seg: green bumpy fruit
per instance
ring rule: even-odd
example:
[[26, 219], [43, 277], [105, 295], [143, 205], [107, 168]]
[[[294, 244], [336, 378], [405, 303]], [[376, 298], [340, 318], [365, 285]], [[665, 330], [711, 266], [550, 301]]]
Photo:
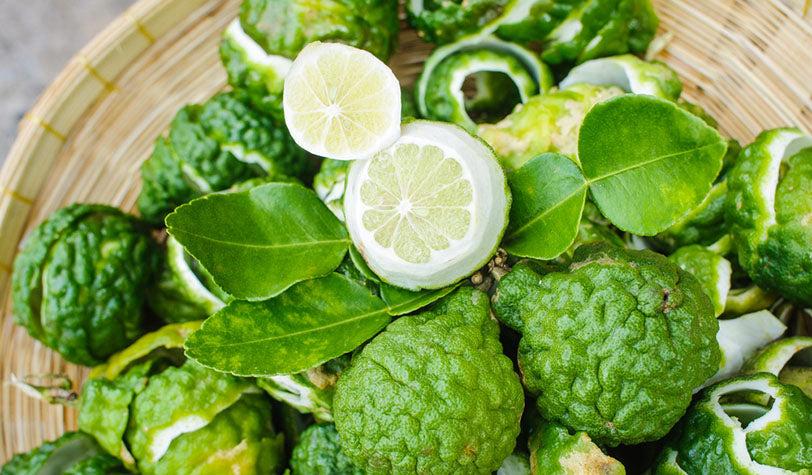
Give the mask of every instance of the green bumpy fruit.
[[567, 272], [554, 272], [540, 276], [527, 266], [517, 267], [500, 281], [494, 300], [494, 309], [499, 318], [522, 333], [518, 357], [526, 388], [537, 397], [537, 406], [542, 416], [574, 430], [587, 432], [596, 442], [612, 446], [656, 440], [667, 433], [689, 405], [693, 391], [719, 368], [720, 352], [715, 336], [719, 328], [711, 303], [697, 280], [664, 257], [649, 251], [629, 251], [600, 242], [579, 247]]
[[595, 86], [586, 84], [576, 84], [565, 90], [551, 92], [533, 97], [517, 108], [512, 113], [496, 124], [483, 124], [478, 127], [478, 135], [491, 146], [502, 164], [508, 170], [516, 170], [533, 158], [545, 152], [558, 152], [577, 160], [578, 131], [587, 112], [597, 103], [623, 94], [622, 90], [616, 87]]
[[242, 2], [241, 15], [225, 30], [220, 46], [220, 56], [227, 73], [229, 83], [233, 89], [243, 92], [256, 109], [279, 119], [283, 118], [282, 103], [282, 93], [285, 79], [293, 59], [306, 44], [315, 41], [340, 42], [368, 50], [384, 61], [388, 60], [396, 45], [398, 31], [397, 4], [394, 0], [373, 1], [363, 0], [247, 0]]
[[496, 34], [504, 39], [526, 43], [540, 42], [542, 46], [542, 58], [547, 64], [578, 63], [601, 57], [628, 53], [643, 54], [654, 37], [659, 22], [650, 0], [513, 0], [511, 11], [498, 21]]
[[138, 464], [142, 474], [162, 474], [219, 475], [225, 473], [251, 474], [262, 475], [277, 472], [283, 463], [282, 454], [284, 443], [282, 434], [275, 434], [271, 422], [271, 407], [265, 397], [257, 394], [245, 394], [235, 403], [215, 416], [206, 426], [193, 432], [183, 434], [173, 440], [169, 451], [153, 465]]
[[703, 289], [710, 299], [714, 307], [714, 312], [717, 317], [724, 312], [728, 294], [731, 287], [732, 267], [730, 262], [719, 254], [699, 245], [690, 245], [678, 249], [668, 258], [692, 275], [701, 283]]
[[[792, 473], [809, 474], [812, 461], [812, 400], [796, 387], [780, 383], [775, 376], [765, 373], [726, 380], [705, 389], [671, 436], [668, 444], [656, 463], [652, 473], [657, 474], [679, 473], [686, 474], [705, 474], [710, 467], [717, 473], [755, 474], [772, 473]], [[755, 391], [768, 394], [773, 400], [772, 408], [764, 407], [753, 415], [738, 411], [735, 405], [731, 406], [720, 404], [720, 398], [744, 391]]]
[[755, 283], [800, 304], [812, 305], [812, 192], [812, 138], [796, 129], [785, 128], [762, 132], [753, 143], [743, 150], [728, 176], [727, 218], [736, 244], [739, 262]]
[[182, 348], [187, 335], [199, 326], [199, 321], [166, 326], [143, 337], [126, 349], [110, 358], [109, 362], [93, 370], [82, 388], [79, 422], [80, 429], [93, 436], [106, 451], [122, 460], [127, 468], [145, 474], [218, 474], [228, 472], [251, 474], [273, 473], [281, 466], [284, 441], [271, 424], [271, 403], [251, 381], [212, 371], [184, 358]]
[[128, 473], [117, 459], [103, 452], [102, 448], [89, 436], [80, 432], [67, 432], [54, 441], [46, 442], [29, 452], [15, 455], [0, 468], [0, 475], [33, 475], [57, 473], [64, 475], [103, 475], [124, 474]]
[[293, 450], [290, 461], [292, 475], [362, 475], [366, 473], [354, 465], [341, 450], [339, 436], [333, 424], [321, 424], [311, 426], [302, 433], [299, 441]]
[[427, 0], [410, 0], [405, 3], [409, 22], [417, 30], [419, 35], [427, 41], [438, 44], [446, 44], [468, 35], [479, 32], [487, 25], [500, 17], [508, 6], [516, 0], [455, 0], [449, 1]]
[[590, 473], [608, 475], [625, 475], [625, 467], [615, 459], [603, 453], [599, 447], [593, 443], [585, 432], [578, 432], [571, 434], [565, 427], [542, 420], [535, 429], [529, 440], [531, 474], [536, 475], [566, 475], [582, 473]]
[[460, 288], [428, 311], [396, 320], [355, 356], [351, 366], [338, 381], [334, 402], [334, 416], [343, 451], [359, 467], [370, 474], [381, 473], [492, 473], [511, 452], [520, 430], [520, 420], [524, 405], [522, 389], [511, 362], [502, 352], [498, 325], [490, 319], [487, 295], [471, 288]]
[[12, 283], [12, 299], [15, 322], [25, 327], [30, 335], [61, 354], [66, 360], [83, 365], [95, 365], [130, 343], [143, 333], [143, 310], [147, 289], [156, 271], [158, 254], [147, 228], [134, 217], [106, 205], [74, 204], [58, 210], [36, 228], [28, 238], [15, 262]]
[[138, 198], [138, 206], [143, 217], [154, 224], [162, 224], [163, 218], [177, 206], [207, 193], [224, 190], [240, 182], [258, 177], [301, 176], [307, 172], [309, 165], [304, 152], [294, 143], [283, 122], [261, 114], [250, 107], [244, 93], [233, 91], [218, 94], [202, 104], [188, 105], [179, 111], [171, 123], [167, 136], [157, 139], [152, 155], [143, 164], [141, 170], [143, 188]]
[[267, 54], [282, 56], [293, 59], [306, 44], [316, 41], [329, 42], [340, 42], [369, 51], [383, 61], [387, 61], [395, 49], [399, 30], [397, 1], [393, 0], [244, 0], [241, 5], [240, 22], [244, 30]]

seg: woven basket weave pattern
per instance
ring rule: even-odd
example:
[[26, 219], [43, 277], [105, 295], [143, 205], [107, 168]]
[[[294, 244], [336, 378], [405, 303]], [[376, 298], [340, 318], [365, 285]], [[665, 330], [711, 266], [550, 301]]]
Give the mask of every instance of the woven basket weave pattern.
[[[7, 383], [13, 374], [64, 373], [79, 383], [87, 371], [69, 364], [12, 324], [8, 286], [11, 265], [22, 238], [52, 211], [71, 202], [104, 202], [132, 210], [140, 188], [139, 164], [150, 155], [154, 141], [183, 104], [205, 100], [225, 85], [225, 74], [220, 66], [217, 46], [221, 32], [236, 15], [240, 0], [141, 0], [111, 25], [75, 57], [21, 123], [19, 135], [0, 174], [0, 294], [2, 314], [0, 330], [0, 462], [76, 426], [76, 411], [32, 400]], [[745, 143], [763, 129], [793, 124], [812, 131], [812, 22], [801, 17], [802, 0], [654, 0], [661, 22], [661, 33], [674, 34], [667, 47], [658, 57], [674, 68], [685, 82], [685, 98], [704, 106], [718, 121], [723, 132]], [[422, 61], [431, 49], [404, 25], [400, 37], [400, 50], [390, 63], [405, 86], [411, 84], [419, 73]]]

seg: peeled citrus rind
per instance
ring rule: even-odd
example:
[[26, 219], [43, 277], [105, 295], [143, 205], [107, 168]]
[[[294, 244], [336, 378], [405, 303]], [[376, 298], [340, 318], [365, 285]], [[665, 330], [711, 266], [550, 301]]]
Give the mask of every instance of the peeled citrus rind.
[[781, 337], [786, 330], [786, 326], [768, 310], [763, 310], [732, 319], [720, 320], [717, 338], [722, 354], [722, 359], [719, 371], [704, 384], [708, 385], [734, 375], [741, 370], [744, 363], [762, 347]]
[[206, 313], [210, 315], [218, 311], [224, 307], [225, 303], [208, 289], [200, 279], [189, 264], [189, 257], [185, 252], [182, 245], [174, 238], [170, 236], [166, 241], [167, 251], [167, 261], [172, 271], [178, 278], [178, 283], [180, 287], [180, 292], [191, 301], [199, 305], [206, 310]]
[[421, 97], [421, 103], [426, 106], [429, 118], [456, 123], [472, 131], [476, 129], [476, 124], [467, 110], [469, 103], [466, 99], [463, 89], [465, 81], [470, 75], [478, 79], [477, 93], [489, 92], [487, 82], [482, 74], [487, 73], [502, 73], [512, 82], [519, 94], [520, 103], [524, 103], [539, 92], [535, 77], [517, 57], [507, 52], [482, 48], [460, 51], [446, 58], [437, 65], [428, 81], [425, 97]]
[[[731, 433], [730, 446], [726, 448], [739, 464], [755, 473], [787, 473], [777, 467], [760, 464], [753, 459], [748, 449], [747, 434], [768, 429], [773, 423], [777, 423], [788, 417], [788, 394], [785, 394], [784, 386], [775, 379], [766, 375], [760, 374], [747, 378], [735, 378], [719, 384], [712, 388], [708, 397], [707, 407], [710, 411]], [[726, 395], [749, 390], [764, 393], [774, 399], [772, 407], [744, 427], [740, 421], [728, 414], [720, 401], [722, 397]]]
[[812, 181], [812, 137], [795, 128], [780, 128], [762, 132], [755, 141], [743, 149], [727, 176], [728, 189], [725, 218], [729, 226], [740, 264], [754, 282], [766, 290], [776, 292], [788, 300], [807, 306], [812, 305], [812, 255], [809, 251], [812, 229], [808, 217], [812, 209], [812, 202], [804, 192]]
[[342, 160], [350, 160], [367, 158], [390, 145], [397, 139], [400, 132], [401, 96], [399, 83], [393, 72], [381, 61], [369, 52], [342, 44], [314, 42], [306, 46], [295, 59], [285, 80], [283, 96], [283, 107], [286, 124], [295, 142], [310, 153], [324, 157]]
[[272, 72], [281, 81], [286, 76], [289, 71], [292, 64], [291, 60], [283, 56], [267, 54], [262, 47], [247, 34], [242, 27], [239, 19], [235, 19], [227, 28], [224, 33], [224, 38], [232, 43], [244, 53], [246, 62], [260, 70], [268, 73]]
[[647, 62], [629, 54], [586, 61], [572, 69], [560, 84], [560, 89], [566, 89], [575, 84], [582, 83], [606, 86], [616, 86], [629, 93], [651, 95], [665, 99], [674, 100], [678, 99], [682, 90], [682, 84], [679, 78], [673, 70], [664, 64], [656, 62]]
[[789, 362], [794, 357], [799, 353], [804, 352], [812, 358], [812, 337], [804, 336], [796, 336], [779, 340], [774, 342], [760, 350], [757, 355], [750, 360], [744, 368], [745, 372], [767, 372], [779, 377], [780, 372]]
[[[543, 93], [549, 89], [553, 83], [552, 75], [548, 67], [531, 51], [516, 44], [501, 40], [487, 34], [477, 34], [461, 39], [454, 43], [442, 46], [434, 50], [425, 63], [422, 72], [415, 85], [415, 96], [416, 104], [421, 116], [428, 117], [430, 113], [429, 106], [426, 100], [429, 86], [435, 71], [444, 61], [455, 54], [473, 51], [485, 50], [508, 57], [512, 57], [520, 63], [536, 84], [539, 93]], [[527, 87], [517, 83], [517, 87], [520, 91]], [[522, 96], [523, 103], [526, 98]]]
[[506, 225], [510, 201], [505, 175], [490, 148], [458, 126], [441, 122], [415, 121], [403, 126], [400, 138], [390, 147], [367, 160], [354, 163], [348, 175], [344, 207], [346, 221], [352, 240], [372, 270], [386, 282], [406, 289], [441, 288], [454, 283], [471, 274], [486, 263], [496, 251]]
[[[674, 473], [705, 474], [711, 466], [713, 473], [772, 474], [806, 473], [812, 461], [809, 439], [806, 435], [812, 427], [812, 401], [795, 386], [783, 384], [774, 376], [766, 373], [738, 377], [715, 384], [703, 391], [685, 415], [681, 424], [670, 436], [665, 449], [655, 463], [652, 472], [656, 474]], [[753, 394], [763, 396], [764, 405], [736, 401]]]

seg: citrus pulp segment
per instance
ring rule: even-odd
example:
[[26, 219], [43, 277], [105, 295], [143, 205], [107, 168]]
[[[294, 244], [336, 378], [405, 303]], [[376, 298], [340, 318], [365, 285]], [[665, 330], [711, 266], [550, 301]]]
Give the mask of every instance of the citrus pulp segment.
[[354, 243], [374, 272], [390, 284], [411, 289], [444, 287], [469, 275], [486, 263], [496, 250], [506, 224], [510, 201], [505, 176], [490, 148], [458, 126], [441, 122], [416, 121], [403, 126], [400, 138], [390, 147], [374, 155], [371, 159], [354, 163], [350, 169], [345, 196], [345, 210], [346, 222]]
[[369, 52], [342, 44], [314, 42], [305, 47], [296, 58], [285, 80], [283, 96], [283, 107], [286, 123], [293, 139], [303, 148], [313, 154], [334, 159], [349, 160], [366, 158], [388, 146], [396, 140], [400, 131], [401, 96], [399, 84], [393, 72], [382, 62]]

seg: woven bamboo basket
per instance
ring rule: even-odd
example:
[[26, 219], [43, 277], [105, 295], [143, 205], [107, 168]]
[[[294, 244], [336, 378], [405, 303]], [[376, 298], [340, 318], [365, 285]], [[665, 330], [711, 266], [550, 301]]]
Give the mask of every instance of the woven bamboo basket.
[[[237, 15], [239, 0], [140, 0], [75, 56], [20, 124], [19, 134], [0, 175], [0, 366], [0, 462], [16, 452], [25, 451], [76, 426], [76, 411], [32, 400], [8, 383], [14, 374], [64, 373], [80, 384], [86, 370], [68, 363], [13, 325], [10, 308], [9, 283], [12, 262], [24, 236], [53, 210], [73, 202], [104, 202], [132, 210], [140, 188], [139, 167], [151, 152], [153, 142], [183, 104], [203, 100], [225, 86], [225, 75], [219, 64], [217, 45], [222, 30]], [[723, 132], [746, 143], [764, 128], [793, 124], [812, 131], [812, 20], [803, 18], [803, 0], [655, 0], [661, 20], [661, 34], [674, 35], [658, 57], [673, 67], [686, 83], [685, 97], [702, 105], [718, 119]], [[400, 48], [391, 65], [406, 86], [414, 81], [430, 48], [404, 25], [400, 37]]]

